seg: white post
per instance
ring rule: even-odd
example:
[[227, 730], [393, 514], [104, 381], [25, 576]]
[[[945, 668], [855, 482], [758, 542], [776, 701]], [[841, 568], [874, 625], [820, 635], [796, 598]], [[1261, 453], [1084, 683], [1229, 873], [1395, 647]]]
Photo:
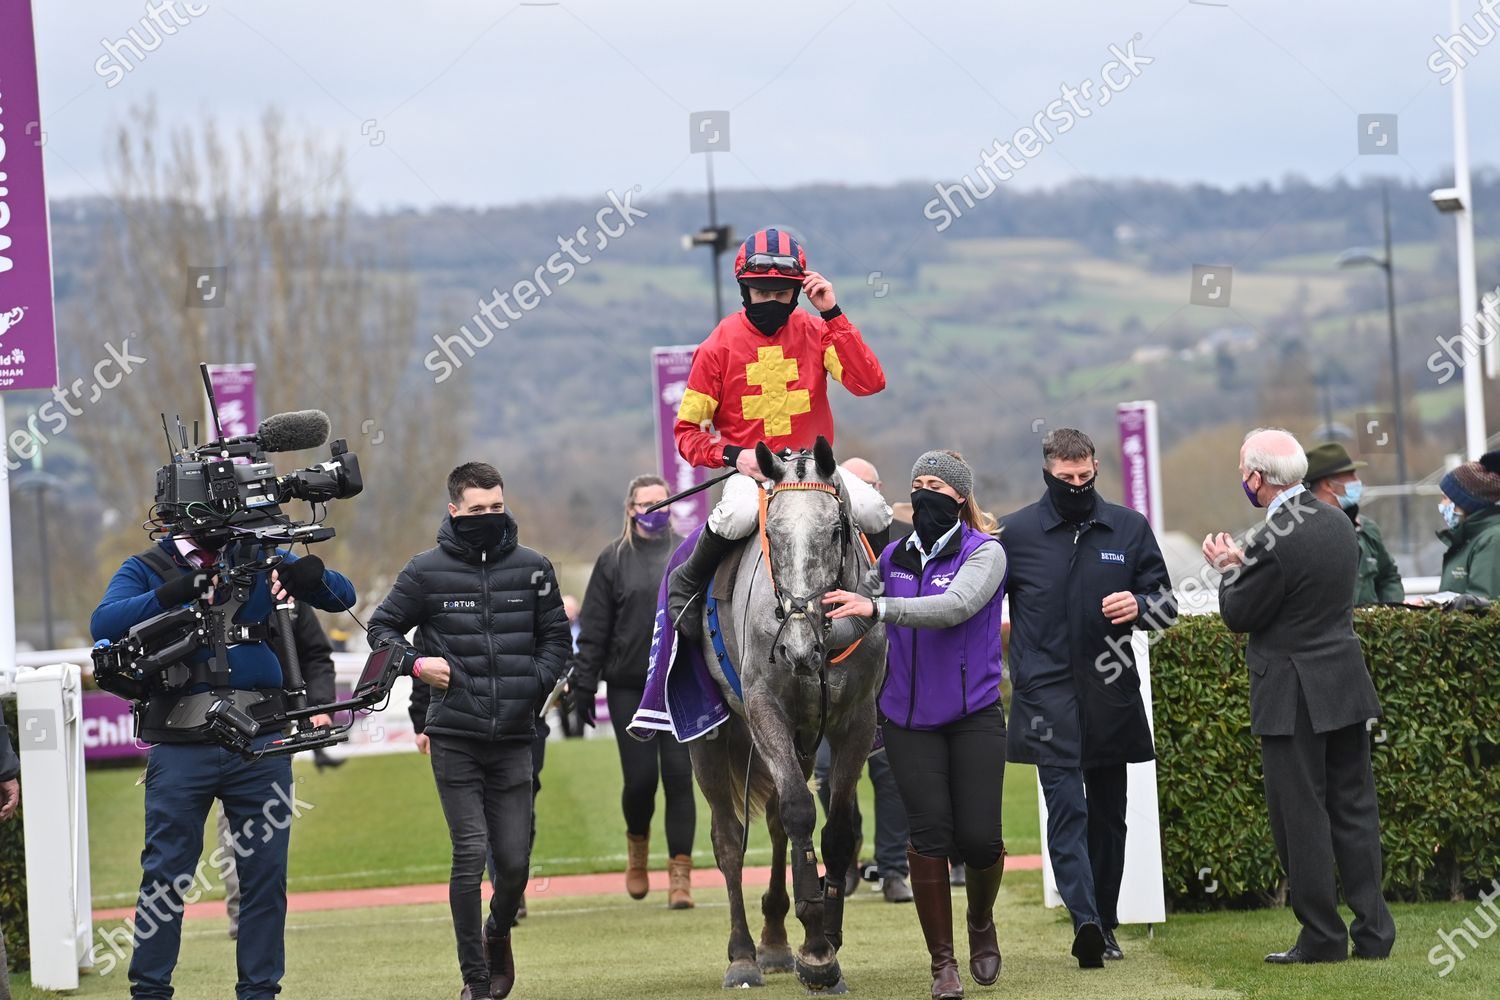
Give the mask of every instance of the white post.
[[[16, 653], [14, 585], [13, 580], [9, 492], [9, 462], [0, 462], [0, 597], [0, 659], [0, 678], [6, 678], [15, 673]], [[0, 393], [0, 453], [5, 451], [7, 438], [6, 429], [4, 395]]]
[[18, 721], [16, 736], [20, 750], [28, 895], [28, 919], [34, 987], [48, 990], [73, 990], [79, 987], [79, 968], [92, 968], [92, 925], [87, 813], [82, 726], [81, 673], [77, 664], [55, 664], [19, 672], [16, 678]]
[[[1470, 180], [1464, 71], [1460, 65], [1451, 84], [1454, 133], [1454, 185], [1463, 203], [1455, 215], [1460, 308], [1460, 331], [1479, 331], [1475, 261], [1472, 194]], [[1484, 405], [1483, 371], [1480, 361], [1479, 345], [1467, 335], [1464, 339], [1463, 383], [1465, 404], [1465, 450], [1469, 460], [1476, 460], [1485, 452], [1487, 439]], [[1450, 0], [1450, 33], [1456, 36], [1460, 29], [1459, 6], [1457, 0]]]

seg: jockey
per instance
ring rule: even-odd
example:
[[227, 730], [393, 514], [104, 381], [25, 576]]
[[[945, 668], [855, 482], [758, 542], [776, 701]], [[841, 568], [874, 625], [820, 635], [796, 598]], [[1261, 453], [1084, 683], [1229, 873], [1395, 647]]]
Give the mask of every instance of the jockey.
[[[736, 469], [740, 474], [729, 479], [690, 557], [670, 576], [668, 609], [680, 632], [690, 638], [701, 638], [701, 616], [682, 613], [703, 589], [727, 550], [754, 531], [758, 522], [760, 482], [764, 480], [755, 455], [755, 444], [764, 441], [773, 451], [809, 449], [820, 434], [833, 442], [834, 430], [827, 389], [829, 374], [859, 397], [877, 393], [885, 387], [884, 371], [860, 334], [837, 304], [831, 282], [807, 268], [804, 250], [788, 233], [768, 228], [754, 234], [741, 245], [734, 266], [745, 308], [723, 319], [696, 351], [674, 429], [678, 450], [693, 466]], [[868, 533], [885, 529], [893, 512], [875, 489], [842, 469], [838, 470], [857, 527]], [[799, 291], [804, 289], [821, 319], [796, 308]]]

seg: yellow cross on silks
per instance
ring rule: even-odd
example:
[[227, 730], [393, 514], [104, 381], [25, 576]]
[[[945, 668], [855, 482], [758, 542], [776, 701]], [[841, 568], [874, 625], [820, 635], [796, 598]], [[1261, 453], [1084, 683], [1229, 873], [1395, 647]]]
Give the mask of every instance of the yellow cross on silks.
[[758, 348], [758, 361], [746, 365], [746, 384], [762, 388], [761, 394], [742, 396], [742, 413], [747, 420], [763, 420], [764, 436], [768, 438], [790, 435], [792, 429], [791, 416], [811, 412], [810, 392], [806, 389], [789, 390], [788, 385], [798, 378], [798, 361], [794, 358], [785, 358], [781, 345]]

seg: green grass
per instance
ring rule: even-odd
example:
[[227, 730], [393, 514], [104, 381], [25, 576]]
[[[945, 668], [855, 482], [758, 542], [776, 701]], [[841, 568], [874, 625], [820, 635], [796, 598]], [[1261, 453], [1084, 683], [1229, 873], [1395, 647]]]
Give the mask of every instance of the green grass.
[[[1500, 974], [1500, 937], [1483, 943], [1444, 980], [1426, 958], [1439, 930], [1451, 929], [1473, 913], [1470, 903], [1394, 907], [1399, 937], [1396, 954], [1387, 962], [1287, 968], [1265, 966], [1260, 957], [1291, 942], [1296, 924], [1288, 910], [1173, 916], [1148, 939], [1145, 928], [1125, 928], [1120, 935], [1128, 959], [1099, 971], [1080, 971], [1067, 953], [1070, 935], [1065, 915], [1042, 908], [1039, 872], [1007, 876], [996, 908], [1005, 965], [1000, 984], [988, 991], [966, 982], [970, 997], [1066, 996], [1073, 1000], [1268, 1000], [1357, 997], [1361, 1000], [1491, 999]], [[658, 894], [638, 903], [619, 895], [591, 898], [552, 898], [536, 882], [527, 897], [531, 915], [517, 932], [518, 997], [553, 1000], [665, 997], [700, 1000], [720, 997], [728, 919], [722, 891], [699, 890], [696, 911], [667, 912]], [[292, 915], [288, 927], [286, 997], [346, 998], [454, 996], [459, 986], [447, 907], [426, 905]], [[841, 962], [854, 994], [872, 1000], [917, 1000], [928, 993], [927, 961], [913, 907], [887, 905], [869, 891], [849, 902]], [[230, 996], [234, 974], [233, 946], [224, 935], [223, 919], [190, 922], [175, 980], [179, 997]], [[107, 975], [85, 977], [77, 998], [123, 998], [128, 990], [122, 961]], [[804, 996], [792, 978], [771, 978], [765, 996]], [[54, 996], [32, 991], [19, 976], [17, 1000]], [[967, 951], [959, 942], [961, 969]]]
[[[299, 758], [295, 767], [298, 797], [313, 806], [299, 818], [293, 832], [289, 873], [290, 892], [444, 882], [449, 868], [449, 844], [427, 757], [409, 753], [350, 759], [343, 768], [319, 773]], [[551, 741], [538, 802], [538, 837], [532, 863], [542, 875], [623, 870], [625, 839], [619, 804], [621, 778], [613, 739]], [[143, 841], [142, 788], [135, 785], [138, 769], [89, 771], [90, 849], [95, 907], [131, 906], [139, 884], [139, 855]], [[1005, 819], [1007, 846], [1012, 853], [1036, 853], [1040, 850], [1034, 769], [1012, 764], [1006, 771]], [[708, 834], [709, 811], [700, 794], [694, 857], [700, 867], [714, 864]], [[873, 849], [873, 796], [869, 780], [860, 785], [867, 857]], [[749, 864], [769, 864], [768, 840], [761, 825], [752, 830]], [[659, 829], [664, 808], [659, 798], [653, 852], [657, 865], [665, 866], [667, 852]]]

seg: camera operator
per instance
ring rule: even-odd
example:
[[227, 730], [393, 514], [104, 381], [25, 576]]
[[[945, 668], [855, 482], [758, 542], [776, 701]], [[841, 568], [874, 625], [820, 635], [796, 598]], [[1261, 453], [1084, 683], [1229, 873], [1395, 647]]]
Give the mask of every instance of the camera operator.
[[[278, 995], [283, 972], [289, 823], [272, 820], [294, 804], [290, 758], [272, 755], [250, 761], [210, 740], [201, 726], [183, 732], [169, 726], [169, 715], [180, 699], [211, 689], [201, 680], [172, 691], [154, 694], [137, 705], [137, 736], [152, 745], [145, 778], [145, 845], [140, 896], [134, 924], [134, 952], [129, 970], [132, 998], [170, 998], [181, 938], [182, 895], [192, 888], [203, 846], [205, 823], [215, 798], [220, 801], [241, 844], [235, 852], [242, 885], [242, 928], [237, 947], [237, 1000], [253, 1000]], [[255, 561], [259, 554], [249, 545], [230, 543], [230, 529], [212, 529], [184, 537], [171, 536], [121, 564], [90, 621], [93, 638], [120, 641], [134, 626], [175, 607], [202, 600], [216, 606], [231, 601], [230, 589], [214, 567], [234, 568]], [[228, 686], [235, 691], [265, 693], [273, 700], [284, 700], [282, 665], [263, 635], [276, 603], [292, 597], [324, 611], [343, 611], [355, 602], [351, 581], [310, 557], [305, 563], [284, 550], [279, 567], [255, 572], [233, 621], [263, 638], [227, 646]], [[181, 661], [200, 679], [213, 659], [213, 649], [201, 647]], [[250, 747], [258, 751], [283, 734], [271, 732], [256, 735]]]
[[[517, 525], [506, 509], [501, 475], [489, 464], [473, 462], [457, 466], [448, 478], [448, 516], [438, 528], [437, 546], [412, 557], [369, 622], [372, 642], [397, 641], [415, 627], [414, 647], [423, 655], [415, 662], [413, 677], [434, 688], [423, 731], [428, 740], [437, 789], [450, 832], [453, 852], [449, 896], [465, 1000], [507, 996], [516, 981], [510, 933], [529, 872], [533, 770], [532, 751], [537, 709], [558, 680], [571, 649], [571, 635], [552, 564], [540, 554], [518, 544]], [[497, 865], [489, 929], [483, 926], [480, 887], [488, 849]]]

